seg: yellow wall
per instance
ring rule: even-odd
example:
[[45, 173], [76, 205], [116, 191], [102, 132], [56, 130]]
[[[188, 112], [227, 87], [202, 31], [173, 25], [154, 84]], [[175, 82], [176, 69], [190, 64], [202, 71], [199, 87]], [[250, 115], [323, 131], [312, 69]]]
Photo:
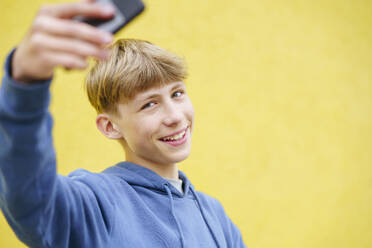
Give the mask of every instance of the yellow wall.
[[[372, 30], [372, 2], [368, 0], [259, 0], [205, 0], [146, 0], [147, 9], [141, 17], [115, 36], [147, 39], [186, 58], [190, 69], [188, 87], [196, 112], [196, 123], [191, 156], [181, 166], [198, 189], [218, 198], [230, 216], [239, 227], [248, 246], [267, 248], [311, 247], [328, 248], [372, 247]], [[95, 171], [99, 171], [124, 159], [122, 151], [115, 142], [108, 141], [96, 130], [94, 122], [95, 113], [89, 105], [82, 88], [82, 83], [85, 72], [66, 72], [59, 69], [52, 89], [54, 96], [51, 109], [55, 118], [54, 134], [60, 173], [64, 174], [81, 167]], [[0, 0], [1, 61], [10, 49], [22, 38], [39, 6], [45, 1], [38, 0], [28, 1]], [[0, 214], [0, 247], [24, 247], [15, 236]]]

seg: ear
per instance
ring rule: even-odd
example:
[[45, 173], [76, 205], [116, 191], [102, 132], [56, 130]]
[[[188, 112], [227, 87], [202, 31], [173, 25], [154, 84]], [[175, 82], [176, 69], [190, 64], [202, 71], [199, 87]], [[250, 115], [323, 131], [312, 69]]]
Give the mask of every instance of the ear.
[[97, 127], [102, 134], [106, 137], [110, 139], [119, 139], [123, 138], [123, 136], [117, 125], [114, 123], [108, 114], [102, 113], [103, 114], [98, 114], [98, 115], [96, 119], [96, 123]]

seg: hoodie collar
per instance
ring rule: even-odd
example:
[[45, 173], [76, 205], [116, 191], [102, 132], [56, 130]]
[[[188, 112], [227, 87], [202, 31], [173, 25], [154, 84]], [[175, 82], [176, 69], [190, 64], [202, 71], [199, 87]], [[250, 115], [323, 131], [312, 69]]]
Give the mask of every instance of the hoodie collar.
[[179, 170], [179, 177], [183, 182], [184, 191], [184, 195], [180, 192], [171, 184], [165, 179], [153, 171], [149, 169], [131, 162], [125, 162], [118, 163], [114, 166], [110, 167], [103, 171], [104, 174], [112, 174], [117, 176], [125, 180], [128, 184], [136, 186], [140, 186], [156, 190], [163, 192], [168, 195], [170, 202], [170, 206], [171, 214], [175, 221], [180, 237], [182, 247], [184, 247], [184, 238], [181, 226], [178, 221], [175, 214], [172, 194], [182, 198], [190, 194], [192, 194], [198, 205], [202, 216], [210, 231], [215, 242], [217, 247], [221, 247], [220, 244], [222, 242], [219, 237], [221, 237], [224, 235], [217, 234], [210, 224], [210, 219], [204, 210], [202, 206], [201, 201], [195, 192], [194, 187], [183, 172]]
[[114, 166], [110, 167], [103, 171], [104, 174], [112, 174], [118, 176], [126, 181], [130, 185], [140, 186], [157, 190], [167, 193], [167, 192], [164, 186], [167, 185], [171, 191], [171, 193], [180, 197], [184, 197], [189, 193], [190, 187], [194, 188], [189, 180], [183, 172], [179, 170], [179, 177], [183, 182], [184, 196], [172, 185], [164, 178], [159, 175], [153, 171], [149, 169], [134, 163], [125, 161], [119, 163]]

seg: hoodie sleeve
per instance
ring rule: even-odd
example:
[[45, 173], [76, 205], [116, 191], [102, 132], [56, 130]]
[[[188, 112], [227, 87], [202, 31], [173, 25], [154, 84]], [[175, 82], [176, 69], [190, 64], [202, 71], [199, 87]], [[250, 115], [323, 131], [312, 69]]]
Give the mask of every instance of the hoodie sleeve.
[[[56, 159], [52, 137], [52, 117], [48, 110], [50, 99], [49, 88], [52, 80], [41, 81], [32, 85], [23, 85], [11, 79], [11, 58], [14, 53], [14, 49], [5, 62], [5, 70], [0, 91], [0, 207], [9, 224], [20, 240], [32, 247], [81, 247], [89, 244], [93, 247], [99, 247], [99, 237], [94, 236], [99, 232], [101, 236], [108, 231], [107, 219], [103, 218], [103, 210], [106, 206], [99, 201], [89, 186], [75, 181], [71, 178], [56, 175]], [[88, 230], [95, 238], [87, 239]]]
[[11, 60], [15, 50], [14, 49], [6, 61], [5, 66], [5, 70], [0, 91], [0, 196], [0, 206], [8, 222], [21, 240], [30, 245], [35, 245], [35, 233], [41, 233], [41, 226], [37, 218], [55, 186], [56, 172], [56, 166], [55, 155], [51, 138], [52, 118], [48, 112], [49, 98], [50, 100], [49, 90], [50, 80], [27, 86], [14, 81], [10, 76]]

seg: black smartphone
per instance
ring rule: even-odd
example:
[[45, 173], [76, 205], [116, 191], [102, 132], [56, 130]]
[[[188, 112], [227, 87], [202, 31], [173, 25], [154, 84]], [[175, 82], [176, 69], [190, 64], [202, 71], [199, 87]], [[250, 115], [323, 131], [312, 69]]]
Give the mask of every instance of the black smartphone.
[[113, 33], [113, 34], [119, 31], [123, 27], [127, 24], [135, 17], [139, 15], [144, 9], [144, 3], [140, 0], [96, 0], [95, 3], [110, 4], [116, 9], [115, 16], [114, 14], [113, 18], [107, 19], [95, 19], [83, 17], [76, 17], [75, 19], [97, 27], [106, 31]]

